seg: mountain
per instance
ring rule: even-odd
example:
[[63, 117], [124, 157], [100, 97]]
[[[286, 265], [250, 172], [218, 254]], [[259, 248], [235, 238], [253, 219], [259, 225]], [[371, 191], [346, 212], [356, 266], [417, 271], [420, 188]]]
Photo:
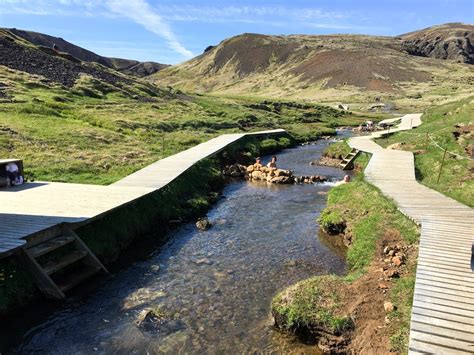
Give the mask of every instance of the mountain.
[[[321, 93], [323, 89], [328, 93], [335, 89], [339, 92], [343, 91], [355, 93], [361, 89], [385, 93], [404, 93], [407, 86], [420, 85], [445, 80], [448, 73], [447, 68], [472, 73], [471, 69], [462, 68], [451, 61], [434, 60], [436, 58], [458, 59], [462, 56], [469, 57], [470, 39], [473, 34], [472, 26], [460, 24], [457, 28], [454, 24], [435, 27], [397, 37], [390, 37], [355, 35], [326, 35], [320, 36], [304, 35], [277, 36], [246, 33], [225, 40], [216, 46], [207, 48], [203, 54], [184, 63], [167, 68], [151, 76], [150, 80], [163, 85], [172, 85], [186, 90], [219, 93], [246, 94], [256, 94], [266, 96], [293, 96], [305, 92], [304, 97], [314, 97], [316, 92]], [[433, 51], [427, 53], [431, 58], [421, 57], [411, 44], [432, 38], [433, 44], [442, 41], [452, 47], [459, 39], [452, 39], [449, 33], [462, 33], [466, 45], [460, 48], [461, 54], [454, 56], [454, 49], [449, 56]], [[440, 34], [431, 38], [435, 32]]]
[[442, 25], [428, 28], [398, 36], [403, 39], [402, 48], [409, 53], [415, 55], [443, 59], [448, 59], [463, 63], [474, 64], [474, 25], [458, 23], [449, 23]]
[[55, 37], [40, 33], [29, 31], [14, 29], [3, 29], [3, 31], [7, 31], [14, 35], [23, 39], [35, 45], [51, 49], [54, 45], [58, 52], [66, 53], [82, 61], [93, 62], [101, 64], [109, 68], [114, 69], [127, 74], [142, 77], [155, 73], [167, 67], [169, 65], [152, 62], [141, 62], [134, 60], [104, 57], [88, 50], [75, 45], [61, 38]]

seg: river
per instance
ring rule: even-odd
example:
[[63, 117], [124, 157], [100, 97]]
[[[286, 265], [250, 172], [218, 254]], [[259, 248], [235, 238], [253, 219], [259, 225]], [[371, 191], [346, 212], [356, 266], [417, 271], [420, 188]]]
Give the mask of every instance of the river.
[[[62, 354], [77, 353], [151, 353], [200, 353], [309, 352], [318, 350], [299, 343], [292, 337], [283, 335], [273, 329], [270, 308], [271, 299], [280, 290], [298, 281], [314, 275], [330, 273], [341, 274], [345, 272], [345, 254], [318, 237], [317, 217], [325, 206], [327, 196], [320, 193], [330, 190], [331, 183], [308, 185], [274, 185], [237, 181], [226, 185], [221, 199], [208, 213], [208, 217], [215, 225], [208, 231], [198, 231], [192, 223], [182, 225], [173, 231], [167, 243], [152, 253], [150, 257], [121, 270], [90, 294], [58, 311], [26, 334], [16, 352], [23, 353], [37, 352]], [[322, 140], [313, 145], [307, 145], [287, 150], [278, 154], [279, 167], [294, 170], [296, 175], [325, 175], [332, 181], [341, 179], [344, 173], [340, 169], [308, 165], [310, 161], [319, 158], [323, 149], [330, 142]], [[174, 319], [159, 326], [137, 327], [136, 320], [141, 311], [151, 308], [157, 308]]]

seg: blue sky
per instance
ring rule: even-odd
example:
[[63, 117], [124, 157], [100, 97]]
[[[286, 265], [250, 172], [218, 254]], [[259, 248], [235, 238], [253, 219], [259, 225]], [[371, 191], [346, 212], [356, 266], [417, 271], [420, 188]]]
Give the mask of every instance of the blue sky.
[[291, 1], [229, 0], [214, 1], [206, 0], [26, 0], [0, 0], [0, 26], [31, 30], [57, 36], [102, 55], [174, 64], [181, 62], [201, 53], [205, 47], [237, 34], [248, 32], [271, 34], [309, 34], [358, 33], [378, 35], [396, 35], [434, 25], [449, 22], [474, 23], [474, 0], [384, 0], [372, 1], [338, 0]]

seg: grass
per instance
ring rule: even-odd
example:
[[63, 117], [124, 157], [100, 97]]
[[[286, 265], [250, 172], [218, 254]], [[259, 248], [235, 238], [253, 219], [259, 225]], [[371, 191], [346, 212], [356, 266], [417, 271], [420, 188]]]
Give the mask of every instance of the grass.
[[345, 157], [351, 150], [350, 146], [348, 145], [346, 141], [339, 141], [341, 142], [336, 142], [327, 146], [323, 151], [323, 155], [330, 158], [341, 159]]
[[340, 287], [340, 279], [334, 276], [324, 276], [322, 277], [315, 277], [302, 281], [280, 293], [273, 299], [272, 306], [272, 313], [284, 319], [284, 327], [288, 330], [296, 330], [302, 328], [321, 329], [335, 334], [339, 334], [352, 328], [353, 324], [352, 319], [348, 316], [340, 313], [340, 309], [341, 305], [339, 295], [336, 290]]
[[329, 192], [327, 208], [323, 210], [319, 219], [320, 225], [324, 230], [330, 224], [337, 225], [342, 223], [346, 225], [346, 230], [352, 234], [352, 244], [347, 253], [348, 266], [351, 272], [363, 271], [375, 257], [376, 241], [382, 237], [387, 230], [398, 230], [406, 242], [410, 244], [415, 243], [418, 237], [418, 231], [413, 222], [399, 212], [394, 202], [387, 198], [377, 189], [359, 177], [349, 184], [340, 185]]
[[67, 89], [55, 84], [40, 82], [42, 78], [0, 67], [0, 81], [6, 88], [7, 98], [0, 98], [0, 156], [7, 158], [12, 157], [24, 159], [27, 174], [30, 179], [80, 183], [109, 184], [152, 162], [183, 150], [224, 133], [237, 133], [278, 128], [285, 128], [300, 141], [313, 140], [323, 135], [334, 134], [334, 126], [339, 123], [357, 125], [363, 118], [320, 105], [289, 102], [277, 103], [270, 101], [260, 105], [269, 109], [257, 108], [261, 102], [244, 98], [217, 97], [209, 95], [186, 95], [173, 90], [168, 92], [153, 86], [135, 83], [125, 90], [82, 75], [73, 88]]
[[[415, 156], [415, 164], [417, 179], [425, 185], [457, 200], [469, 206], [474, 207], [474, 160], [466, 151], [474, 148], [473, 127], [470, 134], [464, 134], [457, 138], [455, 134], [457, 130], [456, 125], [474, 125], [474, 96], [466, 99], [443, 105], [429, 109], [422, 117], [422, 125], [408, 132], [402, 132], [392, 135], [387, 139], [380, 139], [376, 142], [385, 147], [397, 143], [401, 143], [401, 149], [418, 152]], [[426, 147], [427, 133], [440, 146], [457, 155], [447, 153], [440, 178], [438, 183], [438, 177], [444, 152], [429, 139]]]
[[396, 320], [398, 324], [397, 328], [393, 329], [392, 334], [390, 337], [390, 343], [393, 350], [399, 353], [406, 353], [408, 348], [411, 312], [412, 307], [416, 275], [416, 267], [414, 262], [409, 268], [408, 272], [401, 278], [394, 281], [394, 284], [390, 294], [391, 300], [393, 304], [397, 305], [397, 307], [389, 316], [391, 320]]

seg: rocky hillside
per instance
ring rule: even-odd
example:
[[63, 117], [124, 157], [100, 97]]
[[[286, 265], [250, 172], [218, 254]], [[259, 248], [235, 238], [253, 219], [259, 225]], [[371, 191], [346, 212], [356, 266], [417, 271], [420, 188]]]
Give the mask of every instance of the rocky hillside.
[[51, 36], [35, 32], [14, 29], [2, 29], [1, 32], [7, 32], [23, 39], [34, 45], [51, 49], [56, 46], [57, 51], [66, 53], [82, 61], [93, 62], [101, 64], [109, 68], [131, 75], [142, 77], [155, 73], [169, 66], [167, 65], [154, 62], [141, 62], [134, 60], [104, 57], [88, 50], [75, 45], [61, 38]]
[[[420, 57], [410, 45], [411, 41], [416, 41], [430, 31], [424, 30], [419, 32], [397, 37], [384, 37], [353, 35], [336, 35], [314, 36], [307, 35], [273, 36], [247, 33], [224, 40], [217, 46], [207, 48], [203, 54], [182, 64], [168, 68], [149, 77], [159, 83], [176, 86], [188, 90], [245, 94], [253, 93], [270, 96], [286, 96], [307, 93], [304, 97], [314, 97], [323, 90], [337, 89], [338, 93], [342, 90], [354, 92], [361, 89], [385, 93], [406, 93], [406, 86], [413, 87], [413, 83], [427, 85], [433, 82], [446, 80], [447, 68], [457, 64], [451, 61], [443, 61]], [[469, 39], [473, 32], [465, 25], [463, 31], [467, 33], [463, 42], [470, 43]], [[450, 30], [444, 35], [439, 35], [447, 43], [454, 43], [447, 34]], [[432, 33], [445, 32], [442, 25]], [[445, 58], [433, 52], [430, 56], [434, 58]], [[454, 71], [459, 70], [471, 71], [456, 66]], [[454, 54], [445, 57], [455, 59]], [[466, 54], [469, 49], [466, 43]]]
[[402, 44], [402, 48], [410, 54], [441, 59], [448, 59], [463, 63], [474, 64], [474, 25], [458, 23], [451, 23], [443, 25], [436, 26], [405, 34], [400, 36], [403, 40]]
[[[31, 74], [39, 78], [41, 84], [58, 84], [65, 88], [75, 91], [84, 91], [87, 96], [99, 97], [104, 93], [118, 93], [137, 100], [150, 100], [158, 96], [165, 97], [174, 96], [167, 90], [162, 90], [154, 85], [95, 62], [82, 61], [69, 53], [59, 51], [49, 47], [36, 45], [6, 30], [0, 30], [0, 68], [3, 66], [10, 69]], [[84, 50], [84, 56], [88, 56], [90, 52]]]

